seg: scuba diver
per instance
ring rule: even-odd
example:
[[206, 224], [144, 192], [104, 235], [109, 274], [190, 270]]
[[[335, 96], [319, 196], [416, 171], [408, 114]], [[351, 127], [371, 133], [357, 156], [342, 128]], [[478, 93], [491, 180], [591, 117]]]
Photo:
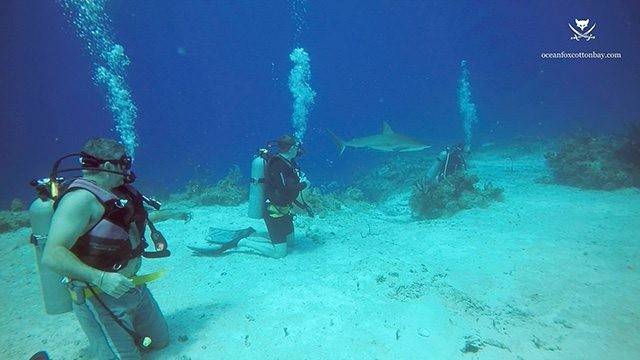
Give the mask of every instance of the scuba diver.
[[[68, 288], [66, 299], [71, 298], [73, 310], [83, 330], [87, 336], [94, 356], [99, 359], [139, 359], [142, 351], [166, 347], [169, 340], [167, 324], [159, 307], [145, 283], [159, 278], [160, 272], [136, 277], [141, 265], [141, 257], [164, 257], [169, 255], [166, 240], [148, 220], [144, 203], [159, 209], [159, 203], [140, 194], [131, 184], [136, 179], [131, 169], [132, 161], [121, 144], [111, 139], [96, 138], [88, 141], [80, 154], [69, 154], [55, 162], [49, 178], [32, 181], [40, 196], [32, 206], [32, 223], [35, 245], [45, 242], [41, 255], [42, 267], [51, 269], [65, 278]], [[57, 170], [62, 160], [71, 157], [80, 159], [81, 168]], [[151, 236], [157, 251], [147, 253], [144, 232], [147, 225], [151, 228]], [[82, 176], [62, 183], [59, 172], [82, 170]], [[42, 224], [47, 224], [46, 211], [38, 211], [46, 208], [47, 204], [53, 213], [47, 233]], [[45, 284], [42, 277], [44, 287], [57, 284]]]
[[281, 258], [286, 256], [288, 248], [294, 247], [295, 242], [293, 218], [293, 204], [305, 210], [313, 217], [313, 213], [302, 197], [300, 193], [311, 185], [299, 168], [295, 160], [303, 154], [302, 144], [291, 135], [284, 135], [276, 141], [270, 142], [270, 146], [277, 144], [278, 154], [270, 154], [267, 149], [262, 149], [252, 162], [252, 169], [249, 202], [249, 217], [264, 220], [266, 225], [267, 232], [258, 232], [252, 227], [235, 231], [215, 228], [211, 229], [208, 242], [213, 245], [213, 249], [189, 247], [195, 256], [219, 256], [229, 249], [238, 248], [247, 248], [256, 251], [261, 255], [273, 258]]
[[428, 171], [424, 179], [427, 184], [434, 184], [446, 179], [446, 177], [460, 170], [466, 170], [467, 166], [465, 159], [467, 152], [463, 144], [456, 144], [458, 145], [448, 146], [442, 151], [438, 155], [435, 162], [432, 165]]

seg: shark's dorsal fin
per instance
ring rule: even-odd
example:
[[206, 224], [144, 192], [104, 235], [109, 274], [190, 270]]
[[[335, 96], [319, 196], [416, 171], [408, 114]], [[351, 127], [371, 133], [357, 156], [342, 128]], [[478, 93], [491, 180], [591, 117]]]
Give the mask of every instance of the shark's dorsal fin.
[[383, 121], [382, 124], [382, 134], [385, 135], [389, 135], [394, 134], [394, 132], [386, 121]]

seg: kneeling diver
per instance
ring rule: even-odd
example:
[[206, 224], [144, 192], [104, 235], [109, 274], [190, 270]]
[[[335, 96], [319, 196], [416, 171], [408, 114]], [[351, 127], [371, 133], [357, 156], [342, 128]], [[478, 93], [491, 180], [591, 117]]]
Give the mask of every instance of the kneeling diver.
[[310, 183], [299, 169], [296, 161], [303, 153], [302, 145], [297, 139], [290, 135], [284, 135], [275, 142], [279, 150], [277, 154], [272, 154], [266, 149], [262, 149], [254, 159], [252, 165], [249, 205], [249, 217], [254, 218], [262, 218], [265, 222], [268, 233], [257, 233], [255, 229], [251, 227], [237, 231], [212, 228], [209, 243], [216, 247], [209, 249], [190, 247], [196, 256], [217, 256], [232, 248], [243, 247], [251, 249], [264, 256], [275, 258], [281, 258], [287, 255], [288, 248], [294, 245], [293, 204], [305, 210], [313, 217], [313, 213], [301, 196], [301, 191], [309, 187]]
[[436, 160], [429, 169], [425, 177], [425, 181], [429, 184], [437, 183], [443, 180], [448, 176], [460, 170], [466, 170], [467, 166], [465, 158], [466, 152], [463, 144], [456, 144], [458, 145], [447, 146], [444, 150], [440, 152], [436, 158]]

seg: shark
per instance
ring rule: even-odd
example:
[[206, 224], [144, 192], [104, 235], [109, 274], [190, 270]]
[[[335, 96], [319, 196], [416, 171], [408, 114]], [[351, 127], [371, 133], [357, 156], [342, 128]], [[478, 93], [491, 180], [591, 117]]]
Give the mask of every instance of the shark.
[[386, 152], [405, 152], [420, 151], [432, 147], [410, 137], [394, 132], [386, 121], [382, 122], [382, 132], [379, 134], [356, 138], [345, 141], [341, 139], [331, 131], [327, 130], [332, 137], [339, 149], [339, 155], [342, 155], [346, 148], [359, 148], [368, 149]]

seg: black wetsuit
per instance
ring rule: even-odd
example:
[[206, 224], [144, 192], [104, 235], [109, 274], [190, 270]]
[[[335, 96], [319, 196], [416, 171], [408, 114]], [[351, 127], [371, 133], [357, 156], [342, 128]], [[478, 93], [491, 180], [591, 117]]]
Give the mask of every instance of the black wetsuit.
[[300, 182], [300, 178], [298, 174], [297, 164], [293, 161], [289, 161], [281, 156], [277, 155], [268, 160], [265, 176], [265, 189], [267, 202], [267, 209], [264, 218], [269, 234], [271, 241], [275, 244], [285, 243], [287, 236], [293, 233], [293, 215], [291, 209], [292, 205], [300, 193], [308, 184]]

